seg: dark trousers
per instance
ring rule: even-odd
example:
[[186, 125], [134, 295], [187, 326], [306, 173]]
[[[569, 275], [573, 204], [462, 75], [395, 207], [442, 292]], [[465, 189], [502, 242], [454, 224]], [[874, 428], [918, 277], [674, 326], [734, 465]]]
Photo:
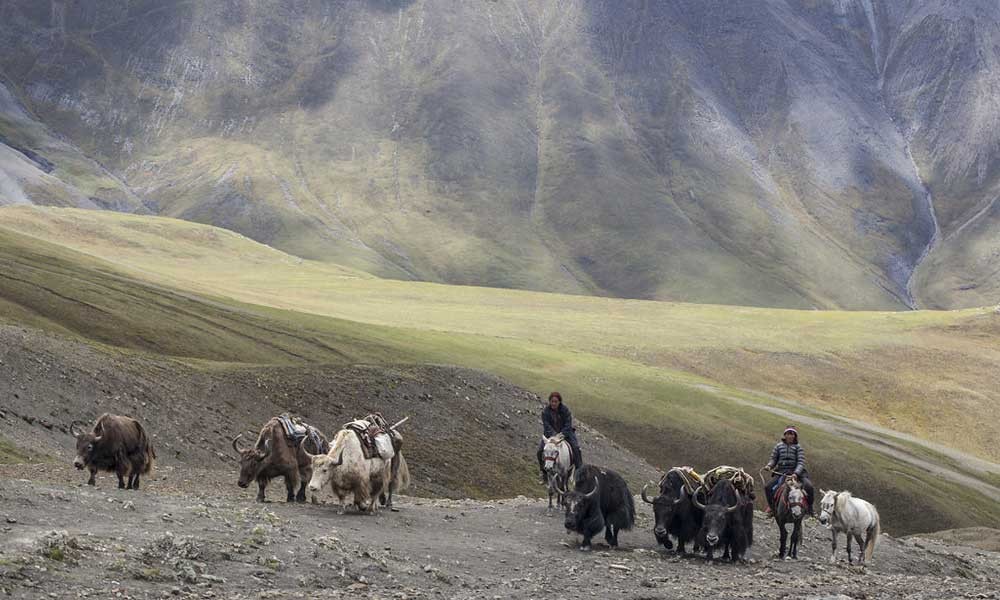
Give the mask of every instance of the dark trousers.
[[[572, 450], [573, 461], [574, 467], [578, 470], [583, 466], [582, 455], [578, 442], [575, 437], [566, 436], [565, 439], [569, 443]], [[544, 459], [543, 454], [545, 443], [543, 439], [539, 444], [537, 451], [537, 459], [540, 471], [544, 474]]]
[[[813, 513], [814, 490], [813, 485], [807, 473], [802, 473], [798, 478], [806, 494], [807, 498], [808, 512]], [[765, 493], [769, 507], [774, 508], [774, 496], [781, 481], [784, 476], [775, 476], [768, 484], [765, 488]]]

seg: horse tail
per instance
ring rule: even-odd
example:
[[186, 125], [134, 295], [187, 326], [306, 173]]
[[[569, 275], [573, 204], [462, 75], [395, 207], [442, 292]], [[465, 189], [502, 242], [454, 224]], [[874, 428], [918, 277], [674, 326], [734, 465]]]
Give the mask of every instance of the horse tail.
[[872, 506], [871, 508], [875, 522], [868, 528], [865, 551], [865, 561], [868, 562], [871, 558], [876, 545], [880, 536], [880, 519], [877, 510]]

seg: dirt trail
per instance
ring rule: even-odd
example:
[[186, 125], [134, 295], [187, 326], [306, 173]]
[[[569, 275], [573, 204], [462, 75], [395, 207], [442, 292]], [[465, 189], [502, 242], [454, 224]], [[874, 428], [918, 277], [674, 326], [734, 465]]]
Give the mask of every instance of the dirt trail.
[[727, 394], [713, 386], [701, 384], [697, 386], [736, 403], [782, 416], [796, 422], [835, 432], [871, 449], [946, 479], [976, 490], [991, 498], [1000, 498], [1000, 487], [995, 486], [982, 479], [945, 465], [933, 462], [916, 454], [901, 441], [924, 448], [931, 452], [943, 455], [962, 465], [966, 469], [981, 474], [1000, 475], [1000, 465], [909, 435], [859, 421], [837, 416], [824, 419], [805, 415], [792, 410], [795, 404], [773, 396], [769, 397], [790, 407], [781, 408], [751, 401], [741, 397]]
[[622, 535], [622, 549], [612, 552], [599, 545], [592, 554], [575, 550], [576, 539], [565, 532], [560, 514], [548, 516], [542, 501], [521, 498], [495, 501], [401, 499], [399, 513], [337, 515], [332, 505], [255, 504], [247, 491], [218, 483], [219, 473], [164, 470], [140, 492], [118, 491], [107, 476], [99, 479], [97, 489], [67, 482], [80, 479], [64, 465], [24, 466], [0, 467], [0, 528], [6, 541], [0, 548], [0, 595], [21, 598], [332, 598], [537, 598], [620, 597], [637, 598], [790, 596], [800, 598], [996, 598], [1000, 583], [1000, 554], [947, 545], [931, 540], [882, 538], [869, 569], [850, 568], [844, 560], [829, 565], [827, 532], [810, 523], [799, 561], [777, 561], [770, 557], [776, 546], [774, 525], [758, 516], [752, 562], [746, 565], [721, 564], [659, 552], [654, 545], [650, 509], [640, 501], [637, 528]]

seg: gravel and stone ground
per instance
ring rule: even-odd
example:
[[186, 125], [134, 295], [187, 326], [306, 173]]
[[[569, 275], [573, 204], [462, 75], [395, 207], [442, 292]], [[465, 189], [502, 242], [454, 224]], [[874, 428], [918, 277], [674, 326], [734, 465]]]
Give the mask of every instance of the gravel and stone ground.
[[839, 562], [830, 565], [828, 532], [809, 521], [799, 561], [779, 561], [772, 557], [777, 544], [774, 525], [758, 514], [755, 524], [757, 541], [749, 564], [708, 563], [703, 558], [681, 557], [655, 548], [650, 509], [639, 501], [637, 528], [622, 535], [618, 551], [597, 545], [591, 554], [576, 550], [577, 538], [564, 532], [561, 514], [548, 515], [543, 501], [522, 497], [494, 501], [400, 498], [398, 512], [337, 515], [334, 506], [252, 502], [252, 493], [234, 486], [229, 473], [164, 467], [140, 492], [117, 490], [111, 477], [100, 477], [96, 489], [81, 484], [84, 478], [64, 464], [0, 466], [0, 596], [23, 598], [552, 598], [715, 598], [1000, 598], [1000, 554], [923, 538], [896, 539], [884, 534], [868, 568], [849, 566], [841, 549]]

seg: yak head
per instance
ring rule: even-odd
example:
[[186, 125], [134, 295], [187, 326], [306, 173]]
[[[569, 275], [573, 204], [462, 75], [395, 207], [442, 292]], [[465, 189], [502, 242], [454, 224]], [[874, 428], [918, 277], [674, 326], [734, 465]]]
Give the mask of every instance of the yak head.
[[[693, 504], [704, 511], [702, 530], [706, 544], [710, 547], [716, 546], [722, 538], [729, 521], [729, 515], [735, 512], [740, 506], [740, 493], [725, 482], [720, 482], [712, 493], [707, 505], [703, 504], [698, 500], [698, 496], [703, 488], [699, 488], [691, 498]], [[732, 488], [732, 494], [726, 493]]]
[[96, 435], [92, 432], [80, 429], [78, 423], [74, 422], [70, 428], [71, 434], [75, 436], [76, 440], [76, 456], [73, 463], [76, 468], [81, 470], [91, 463], [94, 455], [95, 450], [99, 447], [103, 439], [104, 435]]
[[660, 490], [660, 494], [650, 501], [646, 494], [647, 484], [642, 488], [641, 497], [644, 502], [652, 505], [655, 519], [654, 536], [658, 542], [663, 543], [668, 537], [670, 524], [681, 505], [688, 496], [683, 484], [676, 486], [680, 489], [674, 489], [669, 480], [665, 480]]
[[335, 461], [329, 454], [311, 454], [303, 445], [302, 451], [310, 457], [312, 462], [312, 476], [308, 485], [310, 492], [316, 493], [328, 484], [332, 476], [335, 469], [343, 464], [343, 449], [341, 449], [337, 458]]
[[238, 481], [239, 487], [244, 488], [248, 487], [251, 482], [256, 479], [265, 461], [271, 454], [272, 448], [270, 439], [264, 439], [263, 449], [258, 446], [251, 448], [241, 448], [240, 443], [243, 434], [241, 433], [232, 440], [233, 449], [238, 454], [240, 461], [240, 473]]
[[597, 501], [597, 495], [599, 487], [599, 481], [595, 476], [593, 489], [589, 492], [584, 493], [577, 491], [571, 492], [565, 496], [565, 520], [564, 524], [566, 529], [572, 531], [577, 531], [580, 527], [586, 517], [593, 502]]

